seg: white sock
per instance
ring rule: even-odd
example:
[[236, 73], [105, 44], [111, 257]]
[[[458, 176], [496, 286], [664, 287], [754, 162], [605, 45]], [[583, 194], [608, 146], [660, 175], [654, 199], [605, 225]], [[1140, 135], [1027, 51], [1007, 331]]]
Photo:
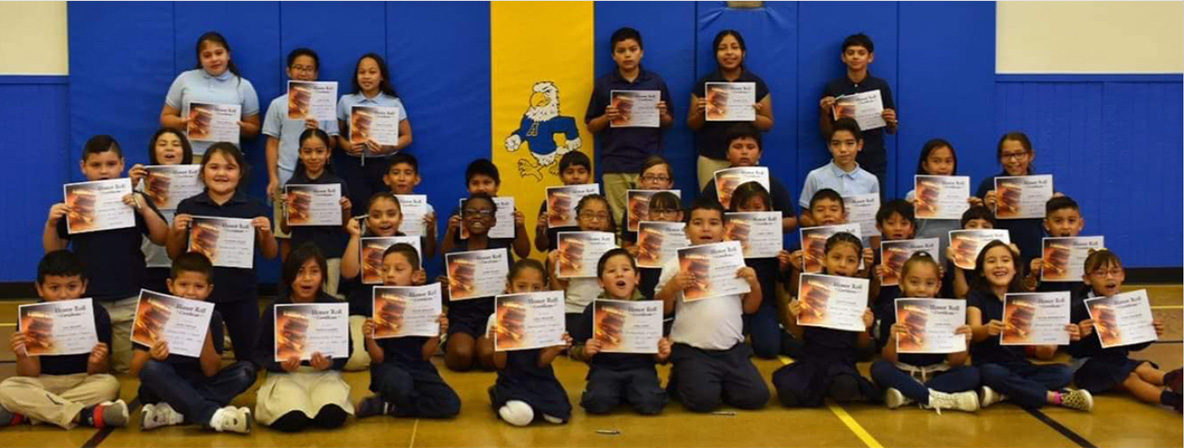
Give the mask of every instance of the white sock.
[[534, 420], [534, 410], [526, 403], [519, 400], [509, 400], [499, 410], [499, 414], [504, 421], [514, 426], [527, 426]]

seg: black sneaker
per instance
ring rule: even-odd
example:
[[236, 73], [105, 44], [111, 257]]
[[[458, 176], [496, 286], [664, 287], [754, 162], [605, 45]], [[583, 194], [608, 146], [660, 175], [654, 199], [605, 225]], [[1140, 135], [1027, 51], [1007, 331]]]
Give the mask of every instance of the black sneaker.
[[380, 397], [376, 395], [362, 399], [356, 406], [356, 418], [365, 418], [382, 415], [387, 415], [393, 410], [393, 406], [385, 401]]

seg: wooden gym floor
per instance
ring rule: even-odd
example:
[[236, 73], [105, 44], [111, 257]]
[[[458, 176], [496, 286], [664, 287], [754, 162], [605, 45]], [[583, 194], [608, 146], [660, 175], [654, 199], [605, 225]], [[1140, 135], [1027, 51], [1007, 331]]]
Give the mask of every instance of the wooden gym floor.
[[[1095, 397], [1095, 411], [1089, 414], [1055, 407], [1029, 412], [1006, 402], [972, 414], [950, 411], [941, 415], [914, 407], [893, 410], [871, 405], [828, 406], [820, 409], [784, 409], [774, 398], [763, 411], [726, 410], [708, 415], [691, 414], [674, 402], [659, 417], [641, 417], [625, 409], [608, 416], [589, 416], [578, 407], [587, 366], [559, 357], [554, 366], [575, 408], [571, 422], [564, 426], [543, 425], [514, 429], [497, 420], [489, 405], [485, 389], [495, 381], [493, 373], [454, 373], [440, 367], [443, 376], [459, 393], [463, 403], [461, 415], [453, 421], [418, 420], [383, 417], [349, 421], [342, 430], [312, 430], [296, 434], [280, 433], [258, 425], [250, 436], [210, 433], [193, 426], [169, 427], [142, 434], [138, 429], [137, 379], [124, 377], [121, 398], [134, 405], [130, 428], [102, 431], [83, 428], [66, 431], [47, 425], [0, 428], [0, 447], [205, 447], [384, 446], [405, 447], [468, 446], [572, 447], [601, 446], [636, 447], [801, 446], [857, 447], [1180, 447], [1184, 441], [1180, 415], [1168, 409], [1145, 405], [1124, 394]], [[1162, 340], [1136, 356], [1159, 363], [1166, 370], [1178, 368], [1184, 357], [1181, 352], [1183, 286], [1148, 286], [1154, 313], [1167, 324]], [[29, 301], [0, 301], [0, 378], [12, 376], [14, 368], [8, 342], [18, 305]], [[345, 374], [351, 386], [354, 402], [369, 394], [367, 371]], [[766, 378], [786, 360], [759, 360], [754, 361]], [[236, 398], [235, 405], [254, 406], [254, 389]], [[664, 379], [669, 368], [660, 367]], [[859, 365], [865, 374], [868, 364]]]

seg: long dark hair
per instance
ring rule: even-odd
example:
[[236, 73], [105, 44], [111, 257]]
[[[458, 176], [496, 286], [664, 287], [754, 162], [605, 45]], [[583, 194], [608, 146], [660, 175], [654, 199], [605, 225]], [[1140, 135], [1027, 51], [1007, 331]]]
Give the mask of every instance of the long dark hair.
[[971, 284], [972, 289], [978, 291], [993, 295], [992, 286], [986, 279], [986, 275], [984, 269], [986, 255], [988, 251], [997, 247], [1004, 247], [1011, 253], [1013, 266], [1015, 273], [1008, 287], [1008, 292], [1023, 292], [1024, 288], [1022, 284], [1022, 265], [1020, 259], [1020, 254], [1016, 253], [1009, 245], [1000, 240], [992, 240], [980, 251], [976, 258], [976, 263]]
[[923, 147], [920, 156], [916, 173], [918, 175], [931, 175], [924, 167], [926, 159], [930, 156], [933, 151], [940, 148], [949, 148], [954, 162], [954, 167], [951, 175], [957, 175], [957, 156], [954, 147], [946, 140], [938, 138], [934, 138], [926, 142]]
[[[1018, 141], [1028, 154], [1033, 154], [1033, 146], [1028, 136], [1022, 132], [1014, 131], [1005, 134], [1001, 137], [997, 145], [997, 160], [1002, 166], [1003, 160], [1003, 144], [1007, 141]], [[1034, 172], [1034, 164], [1029, 162], [1027, 175]]]
[[157, 141], [162, 135], [167, 133], [175, 135], [181, 142], [183, 152], [182, 157], [181, 164], [187, 165], [193, 163], [193, 155], [192, 146], [183, 132], [175, 129], [166, 127], [156, 131], [150, 140], [149, 147], [149, 163], [152, 165], [158, 165], [159, 163], [155, 150], [155, 145]]
[[[745, 63], [747, 55], [747, 50], [745, 42], [739, 31], [732, 29], [725, 29], [718, 32], [713, 41], [712, 52], [714, 57], [718, 52], [719, 46], [724, 38], [728, 36], [731, 36], [735, 38], [743, 54], [740, 64], [741, 70], [746, 70]], [[718, 69], [718, 57], [715, 57], [717, 64]]]
[[[325, 172], [333, 173], [333, 168], [331, 164], [331, 140], [326, 132], [318, 128], [311, 128], [303, 131], [298, 139], [298, 148], [302, 146], [305, 141], [312, 138], [317, 138], [324, 142], [329, 153], [329, 156], [326, 161]], [[302, 176], [306, 174], [306, 169], [303, 163], [298, 157], [293, 176], [301, 175]]]
[[321, 250], [313, 242], [306, 242], [293, 249], [285, 261], [282, 267], [282, 277], [289, 294], [294, 288], [290, 287], [297, 277], [300, 269], [307, 261], [314, 260], [320, 269], [322, 274], [322, 284], [317, 294], [323, 292], [323, 287], [328, 278], [327, 271], [327, 261]]
[[196, 44], [195, 51], [197, 59], [196, 69], [202, 69], [200, 52], [207, 41], [224, 47], [228, 54], [228, 70], [238, 78], [240, 82], [242, 77], [240, 72], [233, 60], [231, 48], [224, 36], [217, 32], [209, 31], [200, 36]]
[[204, 184], [204, 172], [213, 155], [220, 153], [225, 157], [230, 159], [240, 168], [240, 179], [235, 189], [238, 190], [249, 184], [249, 167], [242, 152], [237, 146], [232, 143], [226, 142], [218, 142], [208, 148], [202, 159], [199, 180]]
[[382, 80], [379, 86], [381, 92], [393, 97], [399, 97], [391, 81], [388, 67], [384, 59], [379, 55], [375, 53], [367, 53], [360, 57], [357, 62], [352, 80], [355, 95], [363, 92], [357, 79], [359, 67], [363, 60], [368, 58], [374, 60], [378, 66]]

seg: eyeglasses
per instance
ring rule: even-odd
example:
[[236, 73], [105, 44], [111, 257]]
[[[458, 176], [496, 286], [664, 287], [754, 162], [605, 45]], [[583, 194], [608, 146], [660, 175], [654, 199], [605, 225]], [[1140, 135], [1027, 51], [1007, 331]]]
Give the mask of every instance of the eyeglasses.
[[583, 219], [591, 221], [608, 221], [610, 217], [607, 213], [601, 213], [585, 212], [578, 215], [579, 219]]
[[663, 182], [661, 183], [667, 182], [671, 180], [671, 178], [667, 176], [653, 175], [646, 175], [641, 177], [641, 180], [648, 182]]
[[1020, 152], [1016, 152], [1004, 153], [1000, 154], [1000, 159], [1005, 160], [1020, 159], [1028, 155], [1028, 151], [1022, 151]]
[[298, 72], [311, 73], [317, 71], [316, 67], [310, 66], [298, 65], [294, 65], [290, 68]]
[[1123, 274], [1123, 270], [1116, 268], [1106, 270], [1096, 270], [1090, 273], [1090, 275], [1101, 277], [1111, 277], [1118, 278]]
[[649, 214], [656, 217], [658, 216], [671, 215], [675, 215], [680, 211], [676, 209], [659, 209], [651, 208], [649, 210]]
[[486, 209], [476, 210], [478, 209], [463, 209], [463, 216], [466, 218], [488, 218], [492, 217], [496, 213], [492, 210]]

